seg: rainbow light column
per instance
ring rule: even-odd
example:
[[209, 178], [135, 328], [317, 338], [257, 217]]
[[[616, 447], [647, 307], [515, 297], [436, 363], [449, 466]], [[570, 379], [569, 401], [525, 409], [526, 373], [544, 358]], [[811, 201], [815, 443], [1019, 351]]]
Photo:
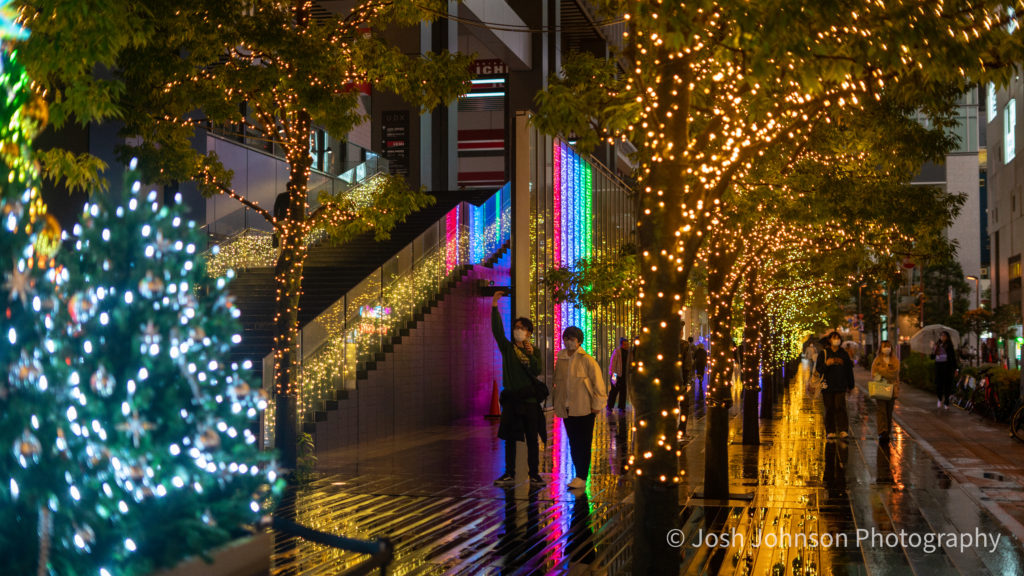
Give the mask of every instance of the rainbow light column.
[[[563, 141], [555, 140], [553, 148], [553, 187], [554, 191], [553, 210], [554, 241], [553, 246], [553, 261], [555, 266], [566, 268], [572, 267], [582, 258], [590, 259], [592, 255], [593, 232], [592, 223], [592, 168]], [[568, 303], [555, 305], [554, 316], [554, 343], [556, 356], [561, 347], [561, 334], [565, 327], [574, 325], [582, 329], [586, 336], [585, 347], [591, 347], [594, 336], [591, 315], [588, 311]]]

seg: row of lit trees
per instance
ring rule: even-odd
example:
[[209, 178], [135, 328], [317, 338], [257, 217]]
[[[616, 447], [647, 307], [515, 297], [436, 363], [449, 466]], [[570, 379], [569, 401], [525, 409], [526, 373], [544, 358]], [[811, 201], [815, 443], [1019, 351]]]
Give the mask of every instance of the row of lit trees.
[[[598, 3], [611, 14], [625, 14], [629, 24], [624, 57], [629, 65], [620, 81], [597, 62], [575, 66], [565, 78], [553, 84], [540, 100], [542, 129], [566, 135], [590, 133], [596, 118], [603, 138], [631, 138], [640, 150], [640, 210], [639, 233], [641, 292], [638, 299], [642, 326], [636, 358], [637, 461], [634, 470], [639, 479], [637, 501], [642, 515], [647, 504], [670, 505], [680, 476], [673, 409], [680, 390], [679, 357], [680, 312], [692, 273], [710, 236], [722, 225], [721, 213], [764, 165], [785, 166], [813, 142], [814, 134], [843, 111], [864, 112], [871, 102], [916, 107], [940, 129], [948, 125], [950, 109], [969, 81], [1007, 81], [1022, 42], [1007, 24], [1016, 24], [1012, 2], [981, 1], [952, 5], [921, 0], [847, 2], [843, 7], [812, 2], [744, 2], [737, 0], [701, 0], [668, 4], [613, 0]], [[653, 539], [639, 544], [637, 567], [648, 573], [662, 569], [670, 573], [679, 556]], [[726, 424], [727, 405], [709, 400], [708, 423], [709, 437]], [[727, 479], [707, 472], [704, 494], [727, 493]], [[598, 102], [601, 109], [583, 121], [574, 107], [581, 101]], [[871, 168], [890, 176], [902, 158], [899, 154]], [[726, 348], [719, 346], [711, 351], [712, 366], [728, 364]], [[849, 135], [850, 155], [867, 148], [859, 134]], [[911, 152], [922, 143], [906, 138], [896, 152]], [[728, 273], [709, 261], [708, 275]], [[723, 295], [713, 295], [712, 309], [724, 301]], [[819, 163], [828, 166], [831, 157], [823, 155]]]

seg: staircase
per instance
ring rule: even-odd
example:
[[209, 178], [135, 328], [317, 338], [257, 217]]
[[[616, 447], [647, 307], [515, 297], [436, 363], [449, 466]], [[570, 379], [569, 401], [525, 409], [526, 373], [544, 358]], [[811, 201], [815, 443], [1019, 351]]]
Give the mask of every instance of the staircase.
[[[376, 242], [372, 232], [361, 235], [341, 246], [320, 245], [311, 248], [304, 269], [299, 318], [300, 326], [306, 325], [370, 274], [440, 219], [461, 201], [478, 202], [490, 196], [494, 192], [442, 193], [434, 205], [413, 214], [392, 230], [390, 239]], [[232, 348], [232, 361], [251, 360], [252, 382], [260, 382], [262, 378], [262, 359], [273, 349], [273, 322], [276, 290], [273, 268], [251, 268], [240, 272], [229, 288], [241, 313], [240, 319], [243, 329], [241, 343]]]
[[[478, 284], [484, 281], [479, 278], [473, 278], [468, 285], [466, 279], [471, 276], [478, 277], [481, 269], [493, 269], [496, 263], [506, 257], [510, 249], [510, 243], [506, 242], [499, 251], [479, 265], [460, 266], [454, 269], [436, 296], [418, 308], [396, 333], [385, 339], [381, 350], [371, 358], [366, 358], [358, 364], [356, 376], [356, 388], [352, 390], [339, 387], [326, 398], [315, 403], [312, 410], [307, 412], [302, 423], [303, 431], [316, 436], [318, 431], [317, 423], [327, 422], [330, 416], [356, 395], [365, 384], [373, 378], [375, 372], [381, 367], [394, 360], [396, 349], [423, 327], [424, 323], [430, 320], [431, 314], [436, 311], [455, 290], [461, 290], [463, 294], [476, 295], [479, 290]], [[484, 323], [489, 331], [490, 321], [489, 316], [471, 320]], [[457, 343], [445, 342], [457, 349], [462, 348]], [[493, 347], [489, 340], [488, 347]]]

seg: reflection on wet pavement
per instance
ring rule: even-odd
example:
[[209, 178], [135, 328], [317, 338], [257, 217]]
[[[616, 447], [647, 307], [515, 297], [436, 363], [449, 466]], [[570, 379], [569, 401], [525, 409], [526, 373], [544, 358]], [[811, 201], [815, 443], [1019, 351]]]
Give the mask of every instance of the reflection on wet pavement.
[[[774, 418], [761, 421], [761, 446], [730, 445], [731, 501], [697, 501], [698, 485], [682, 484], [679, 495], [684, 503], [678, 525], [684, 536], [680, 574], [787, 574], [804, 576], [832, 574], [1024, 574], [1024, 555], [1008, 533], [967, 495], [898, 425], [889, 443], [879, 444], [874, 433], [874, 403], [856, 391], [848, 398], [852, 437], [847, 441], [825, 441], [820, 396], [809, 392], [803, 372], [776, 401]], [[591, 478], [586, 490], [569, 491], [564, 485], [573, 475], [562, 425], [552, 426], [549, 445], [542, 450], [541, 471], [547, 485], [531, 488], [521, 471], [517, 485], [503, 489], [490, 484], [502, 471], [502, 450], [493, 425], [482, 420], [462, 422], [407, 438], [385, 440], [331, 454], [320, 463], [330, 475], [299, 492], [294, 502], [298, 522], [332, 533], [358, 538], [389, 537], [397, 546], [393, 574], [630, 574], [633, 509], [632, 482], [620, 476], [630, 446], [629, 415], [613, 411], [598, 415]], [[360, 557], [320, 546], [278, 537], [272, 574], [336, 574], [359, 563]], [[702, 404], [695, 401], [681, 459], [690, 481], [703, 479], [704, 454]], [[959, 541], [927, 541], [939, 534], [1001, 539], [962, 547]], [[738, 414], [731, 421], [731, 436], [737, 443], [742, 437]]]

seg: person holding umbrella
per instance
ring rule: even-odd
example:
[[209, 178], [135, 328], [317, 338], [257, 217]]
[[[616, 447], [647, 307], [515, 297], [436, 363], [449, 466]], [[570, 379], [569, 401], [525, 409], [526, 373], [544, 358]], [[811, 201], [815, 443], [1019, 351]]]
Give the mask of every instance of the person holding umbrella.
[[934, 345], [931, 357], [935, 362], [935, 379], [937, 398], [937, 408], [943, 408], [948, 410], [948, 398], [952, 390], [958, 368], [956, 353], [948, 332], [944, 330], [940, 334], [939, 339]]

